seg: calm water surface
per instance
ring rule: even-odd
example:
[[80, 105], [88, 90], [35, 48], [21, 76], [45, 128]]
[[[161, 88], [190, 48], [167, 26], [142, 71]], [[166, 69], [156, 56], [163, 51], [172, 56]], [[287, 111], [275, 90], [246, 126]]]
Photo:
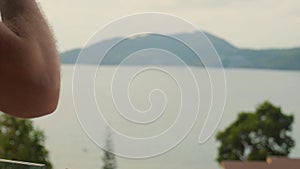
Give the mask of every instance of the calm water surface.
[[[228, 92], [224, 116], [218, 130], [222, 129], [233, 121], [239, 111], [252, 111], [257, 105], [265, 100], [269, 100], [275, 104], [281, 106], [284, 112], [291, 113], [295, 115], [294, 131], [293, 135], [296, 140], [297, 145], [291, 154], [292, 157], [300, 157], [300, 76], [300, 72], [286, 71], [252, 70], [242, 69], [227, 69], [226, 72], [228, 88]], [[101, 169], [101, 164], [102, 152], [85, 134], [81, 128], [76, 116], [72, 99], [72, 84], [73, 66], [62, 66], [62, 87], [59, 107], [55, 114], [35, 120], [35, 124], [40, 128], [44, 130], [47, 137], [47, 146], [50, 151], [50, 157], [56, 169]], [[199, 117], [190, 135], [177, 147], [165, 154], [157, 157], [144, 160], [135, 160], [118, 158], [118, 168], [123, 169], [184, 169], [217, 169], [221, 167], [214, 161], [217, 155], [217, 148], [218, 144], [212, 138], [204, 145], [197, 144], [197, 139], [206, 113], [200, 113]], [[155, 82], [161, 82], [162, 88], [168, 85], [167, 91], [175, 96], [169, 98], [167, 111], [172, 112], [176, 107], [178, 89], [172, 80], [167, 81], [164, 75], [148, 72], [147, 78], [142, 79], [134, 85], [143, 87], [135, 87], [135, 91], [133, 91], [133, 100], [138, 108], [144, 109], [148, 107], [146, 85]], [[102, 103], [107, 111], [111, 112], [110, 107], [112, 103], [105, 97], [109, 97], [109, 93], [106, 89], [109, 84], [101, 82], [108, 81], [114, 69], [113, 67], [105, 67], [97, 74], [96, 85], [97, 98], [108, 102]], [[205, 70], [193, 68], [193, 70], [200, 85], [200, 93], [202, 106], [200, 109], [205, 111], [209, 102], [210, 94], [208, 80]], [[169, 125], [172, 118], [168, 119], [153, 131], [157, 131], [165, 125]], [[177, 67], [178, 71], [180, 72], [181, 67]]]

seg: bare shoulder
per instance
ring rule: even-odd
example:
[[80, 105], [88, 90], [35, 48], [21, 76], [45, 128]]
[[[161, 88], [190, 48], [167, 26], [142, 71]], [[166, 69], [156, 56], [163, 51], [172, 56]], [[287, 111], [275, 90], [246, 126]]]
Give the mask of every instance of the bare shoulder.
[[[0, 22], [0, 107], [0, 111], [19, 117], [30, 118], [46, 115], [51, 113], [56, 109], [58, 102], [60, 86], [60, 66], [58, 55], [52, 34], [47, 24], [39, 10], [36, 6], [35, 1], [29, 0], [18, 1], [18, 4], [10, 3], [12, 1], [7, 1], [7, 6], [0, 8], [4, 22]], [[23, 19], [33, 15], [39, 20]], [[14, 10], [19, 7], [22, 10]]]

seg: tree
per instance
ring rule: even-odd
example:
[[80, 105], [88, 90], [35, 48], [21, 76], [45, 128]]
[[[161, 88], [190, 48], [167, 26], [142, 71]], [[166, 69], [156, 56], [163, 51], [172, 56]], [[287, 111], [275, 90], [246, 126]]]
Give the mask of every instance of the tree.
[[292, 126], [294, 119], [293, 115], [287, 115], [281, 112], [281, 108], [273, 105], [267, 101], [257, 107], [256, 112], [243, 112], [239, 113], [238, 118], [228, 127], [225, 130], [218, 133], [216, 138], [221, 144], [218, 150], [218, 154], [217, 161], [220, 162], [223, 160], [265, 160], [267, 156], [287, 156], [295, 145], [295, 143], [291, 136]]
[[34, 128], [32, 121], [24, 119], [15, 118], [1, 113], [0, 118], [0, 158], [11, 160], [26, 161], [26, 162], [39, 163], [45, 164], [47, 167], [47, 169], [51, 169], [52, 167], [48, 157], [48, 152], [44, 146], [45, 137], [42, 131], [38, 129]]
[[103, 169], [116, 169], [117, 167], [116, 159], [114, 154], [112, 153], [113, 151], [113, 146], [111, 134], [110, 130], [107, 130], [106, 146], [106, 150], [104, 152], [104, 156], [102, 160], [103, 160], [104, 166], [103, 164]]

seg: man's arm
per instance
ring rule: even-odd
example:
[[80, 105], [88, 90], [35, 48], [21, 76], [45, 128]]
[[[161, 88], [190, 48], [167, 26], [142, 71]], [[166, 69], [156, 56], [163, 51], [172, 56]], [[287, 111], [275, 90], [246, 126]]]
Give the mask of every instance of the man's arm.
[[0, 110], [6, 113], [19, 117], [29, 118], [42, 116], [52, 112], [57, 108], [60, 85], [60, 75], [58, 54], [56, 50], [55, 43], [50, 30], [35, 0], [0, 0], [0, 10], [2, 18], [2, 22], [0, 22]]

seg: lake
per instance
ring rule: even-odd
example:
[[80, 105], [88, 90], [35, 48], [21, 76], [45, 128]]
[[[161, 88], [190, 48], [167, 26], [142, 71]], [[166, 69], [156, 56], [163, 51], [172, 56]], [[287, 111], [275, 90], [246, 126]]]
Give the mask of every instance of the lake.
[[[295, 116], [295, 121], [293, 127], [293, 136], [296, 140], [297, 145], [291, 153], [291, 157], [300, 157], [300, 72], [292, 71], [259, 70], [247, 69], [226, 69], [227, 87], [227, 97], [224, 115], [218, 130], [222, 130], [235, 119], [238, 112], [243, 111], [253, 111], [258, 104], [266, 100], [270, 101], [276, 105], [281, 106], [284, 113], [293, 113]], [[89, 139], [82, 129], [78, 121], [74, 108], [72, 96], [72, 79], [74, 66], [64, 65], [62, 68], [62, 81], [60, 101], [59, 107], [54, 114], [34, 120], [36, 126], [45, 131], [47, 139], [46, 143], [50, 153], [50, 158], [56, 169], [100, 169], [102, 165], [102, 150]], [[219, 165], [215, 161], [218, 145], [213, 138], [203, 145], [198, 144], [197, 140], [206, 114], [200, 113], [195, 125], [190, 133], [182, 143], [170, 151], [157, 157], [145, 159], [131, 159], [118, 157], [118, 168], [123, 169], [220, 169]], [[137, 131], [128, 131], [122, 122], [114, 125], [123, 131], [133, 135], [136, 134], [140, 136], [151, 135], [170, 125], [174, 117], [170, 112], [174, 112], [178, 105], [178, 88], [174, 83], [174, 79], [168, 79], [165, 74], [153, 71], [148, 71], [144, 76], [140, 76], [137, 81], [133, 84], [132, 99], [133, 104], [138, 108], [143, 110], [149, 108], [148, 96], [148, 92], [152, 84], [161, 85], [162, 89], [166, 90], [166, 94], [170, 94], [166, 111], [171, 116], [165, 116], [165, 122], [161, 122], [151, 130], [147, 128]], [[107, 83], [116, 67], [101, 67], [96, 78], [96, 98], [100, 100], [99, 106], [102, 106], [105, 111], [114, 115], [111, 100], [106, 98], [110, 96], [109, 83]], [[208, 77], [204, 69], [192, 68], [200, 87], [199, 91], [201, 99], [201, 113], [206, 111], [210, 96]], [[182, 67], [176, 67], [176, 71], [181, 72]], [[132, 69], [130, 66], [125, 69]], [[178, 78], [187, 78], [183, 76]], [[114, 123], [114, 117], [111, 122]], [[85, 69], [89, 69], [88, 65]], [[141, 132], [144, 130], [148, 132]]]

